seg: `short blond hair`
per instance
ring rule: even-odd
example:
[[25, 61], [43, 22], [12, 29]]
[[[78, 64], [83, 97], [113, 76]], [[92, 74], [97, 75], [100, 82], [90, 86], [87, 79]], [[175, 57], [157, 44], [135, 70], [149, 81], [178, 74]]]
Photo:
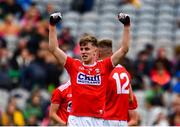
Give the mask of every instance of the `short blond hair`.
[[92, 45], [97, 47], [98, 45], [97, 38], [96, 37], [89, 34], [86, 34], [82, 36], [79, 42], [80, 46], [83, 46], [88, 44], [89, 43], [93, 44]]

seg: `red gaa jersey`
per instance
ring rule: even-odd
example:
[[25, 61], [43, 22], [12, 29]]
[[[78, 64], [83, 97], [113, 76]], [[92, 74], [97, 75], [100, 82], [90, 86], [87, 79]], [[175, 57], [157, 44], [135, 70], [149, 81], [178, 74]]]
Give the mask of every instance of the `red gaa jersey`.
[[70, 81], [66, 82], [65, 84], [61, 85], [53, 91], [52, 97], [51, 99], [51, 103], [55, 104], [59, 104], [59, 108], [57, 112], [57, 114], [63, 121], [67, 122], [67, 121], [69, 114], [69, 113], [71, 109], [72, 103], [71, 99], [72, 101], [71, 85]]
[[108, 83], [106, 93], [106, 104], [104, 114], [104, 119], [109, 120], [128, 120], [128, 114], [129, 104], [129, 100], [130, 84], [131, 78], [129, 74], [126, 69], [122, 66], [121, 65], [117, 65], [113, 70], [110, 75], [108, 81]]
[[72, 87], [72, 110], [71, 114], [75, 116], [80, 116], [99, 117], [103, 118], [102, 117], [105, 104], [105, 91], [106, 87], [105, 87], [108, 80], [108, 77], [113, 68], [113, 66], [110, 57], [103, 60], [98, 61], [92, 65], [84, 65], [80, 60], [76, 59], [72, 59], [71, 57], [67, 57], [65, 67], [70, 76]]

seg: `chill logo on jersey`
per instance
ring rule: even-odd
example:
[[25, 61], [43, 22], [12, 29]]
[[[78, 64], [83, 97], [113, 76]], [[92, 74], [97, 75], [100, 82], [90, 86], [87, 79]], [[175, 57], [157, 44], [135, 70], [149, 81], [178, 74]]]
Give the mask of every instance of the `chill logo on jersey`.
[[98, 75], [88, 75], [81, 72], [79, 72], [77, 76], [77, 84], [81, 84], [92, 85], [100, 85], [101, 83], [101, 77], [98, 73]]

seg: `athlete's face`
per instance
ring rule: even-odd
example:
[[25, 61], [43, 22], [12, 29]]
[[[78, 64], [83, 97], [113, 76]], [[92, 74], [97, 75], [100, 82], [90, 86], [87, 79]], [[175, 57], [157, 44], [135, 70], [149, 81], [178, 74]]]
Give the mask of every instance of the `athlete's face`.
[[87, 45], [81, 45], [80, 48], [80, 53], [82, 61], [86, 64], [93, 64], [97, 59], [97, 47], [94, 46], [90, 43], [85, 44]]

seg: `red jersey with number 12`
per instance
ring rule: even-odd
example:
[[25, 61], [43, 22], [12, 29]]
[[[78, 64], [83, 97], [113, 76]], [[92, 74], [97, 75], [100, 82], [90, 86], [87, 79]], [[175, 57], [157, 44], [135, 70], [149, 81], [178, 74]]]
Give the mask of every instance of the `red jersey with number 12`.
[[105, 87], [107, 83], [109, 74], [110, 74], [113, 68], [113, 66], [110, 58], [107, 58], [103, 60], [98, 61], [92, 65], [84, 65], [80, 60], [76, 59], [72, 59], [71, 57], [67, 57], [65, 67], [71, 79], [72, 89], [72, 110], [71, 114], [76, 116], [80, 116], [99, 117], [103, 118], [103, 112], [105, 104], [105, 92], [106, 87]]
[[117, 65], [113, 70], [110, 75], [108, 81], [108, 83], [106, 93], [106, 103], [104, 115], [104, 119], [109, 120], [128, 120], [128, 116], [129, 102], [129, 94], [130, 82], [131, 78], [129, 74], [126, 69], [122, 66], [121, 65]]

